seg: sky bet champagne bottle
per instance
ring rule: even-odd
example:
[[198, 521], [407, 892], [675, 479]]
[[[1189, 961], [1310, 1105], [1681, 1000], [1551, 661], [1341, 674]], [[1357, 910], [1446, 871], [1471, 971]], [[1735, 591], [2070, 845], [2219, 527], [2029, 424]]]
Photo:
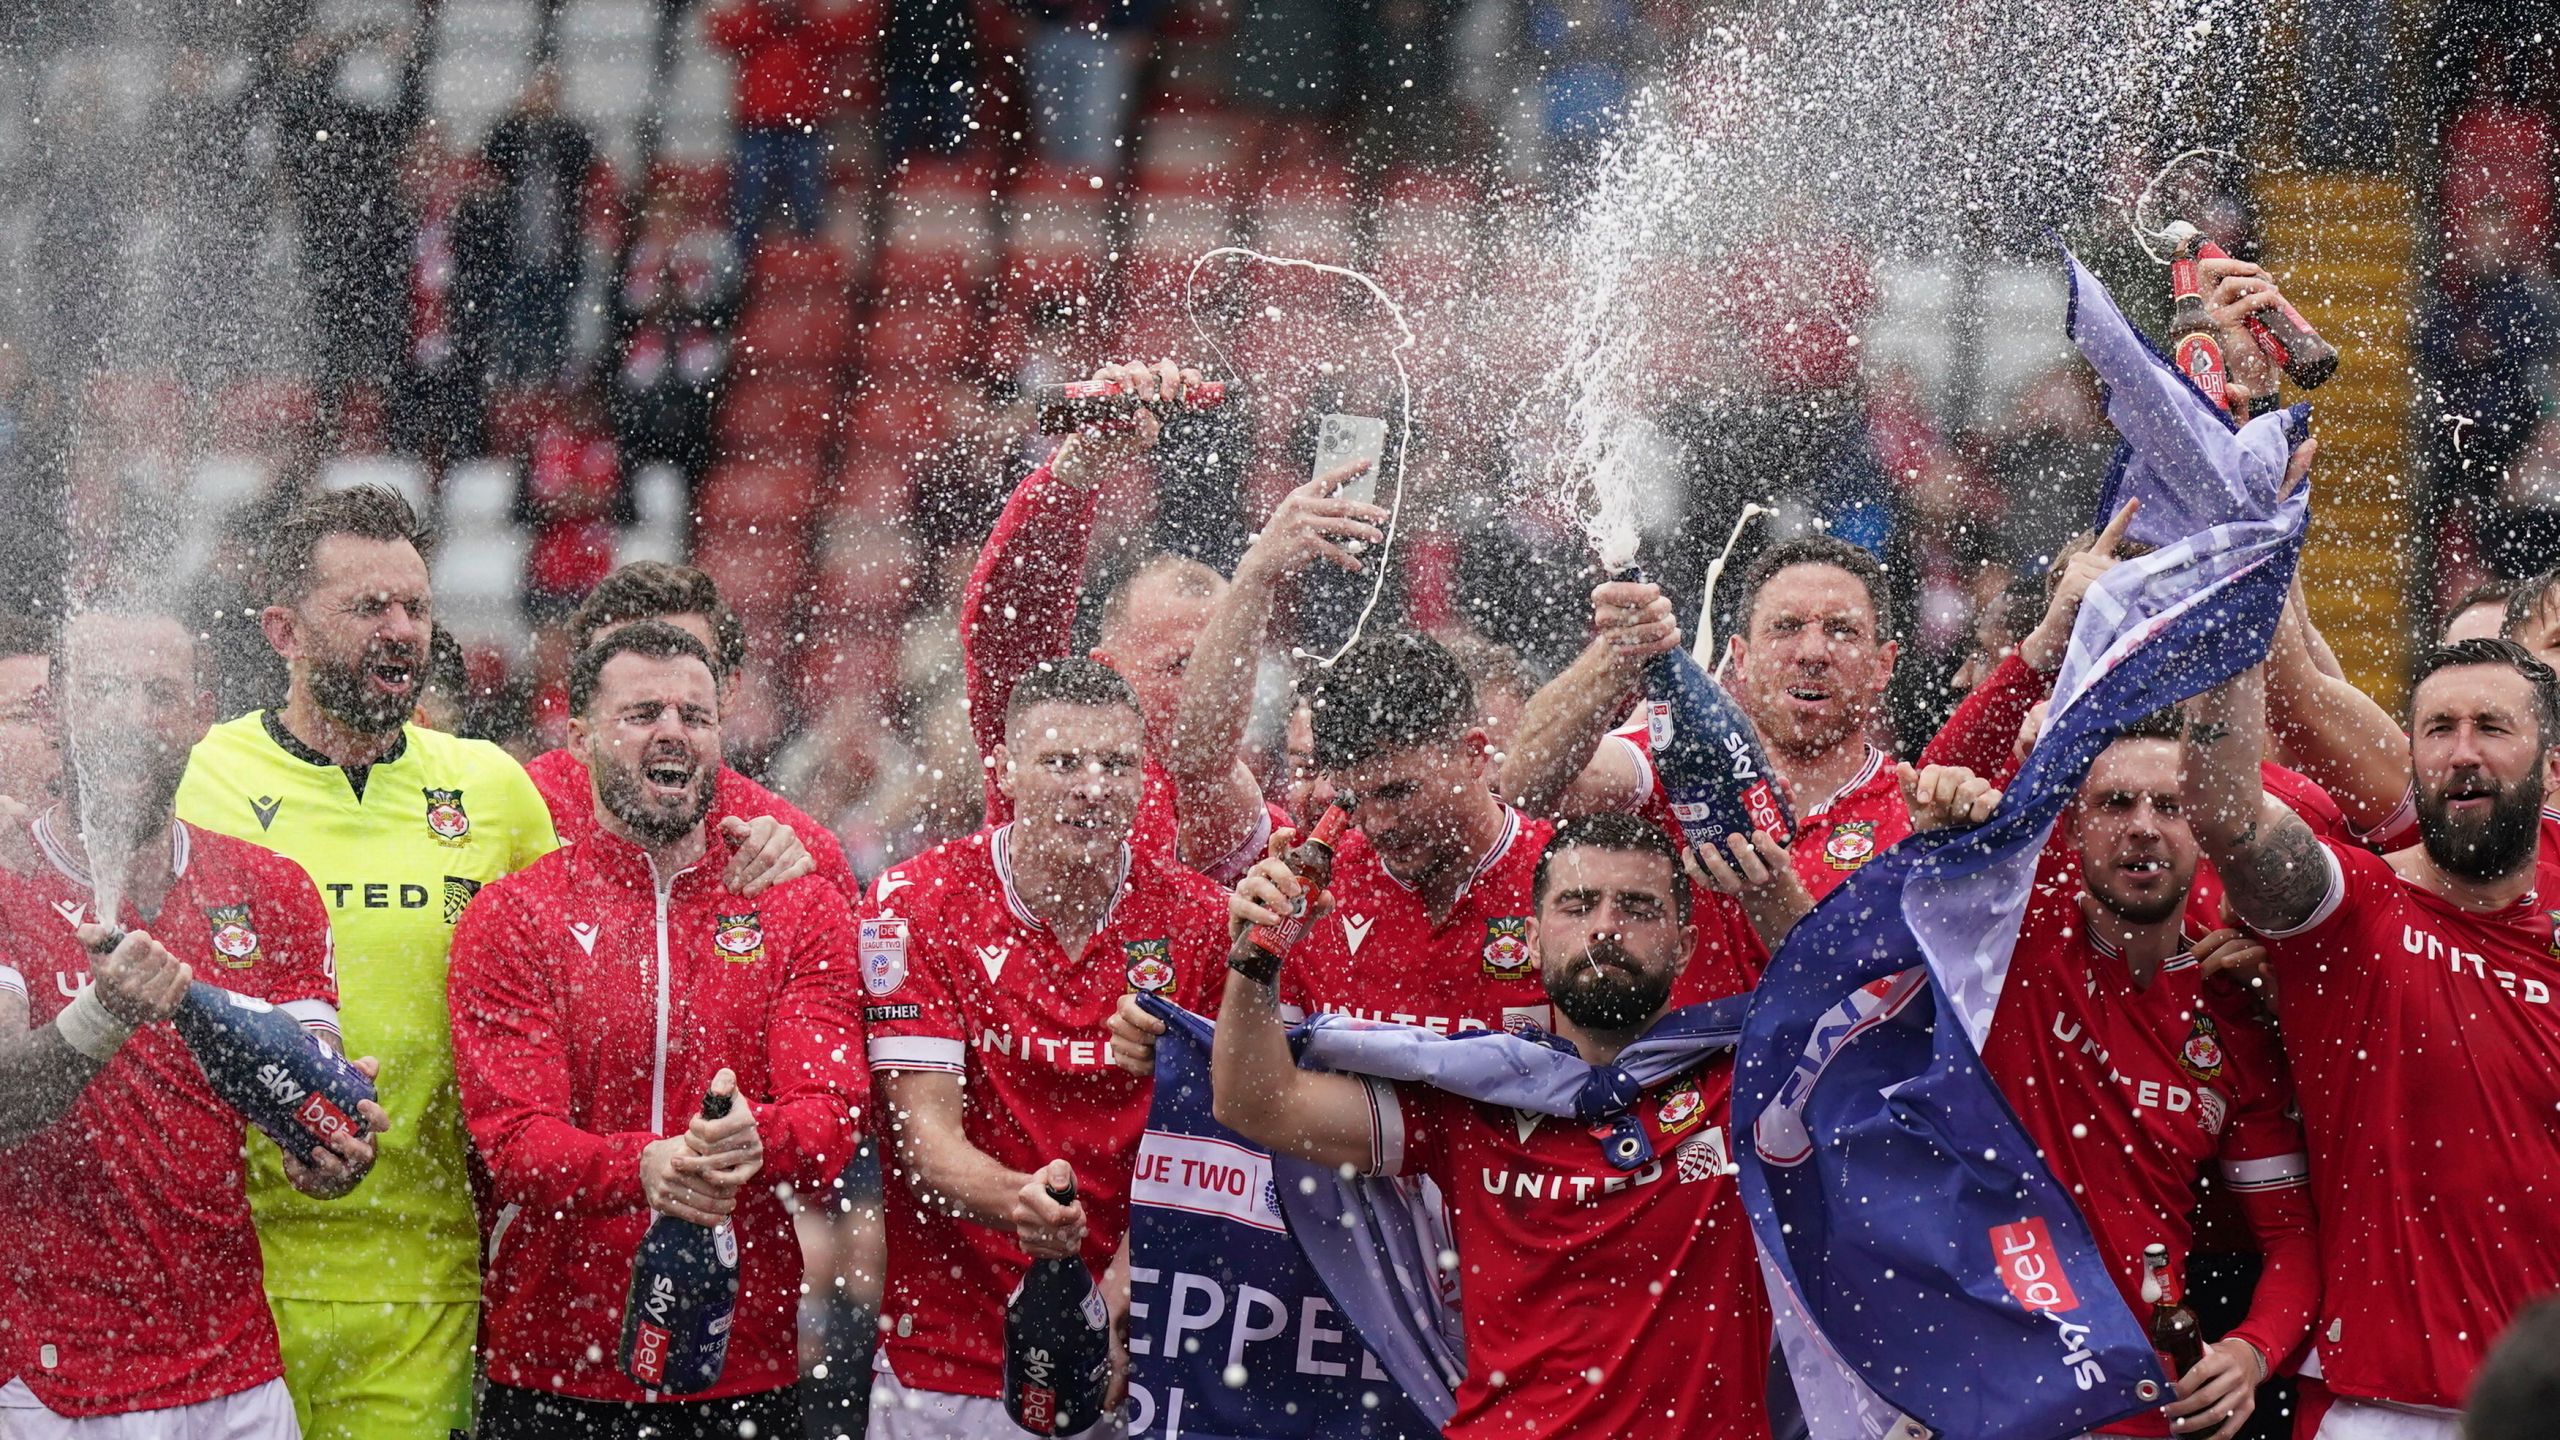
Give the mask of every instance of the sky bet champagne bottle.
[[[1044, 1436], [1073, 1435], [1088, 1429], [1102, 1417], [1111, 1368], [1109, 1316], [1103, 1300], [1080, 1256], [1034, 1259], [1009, 1301], [1006, 1309], [1004, 1399], [1008, 1415], [1028, 1433]], [[1073, 1182], [1064, 1187], [1048, 1186], [1050, 1198], [1062, 1205], [1075, 1203]]]
[[[733, 1226], [727, 1221], [708, 1229], [672, 1215], [656, 1215], [635, 1257], [626, 1299], [619, 1357], [622, 1372], [644, 1388], [679, 1395], [699, 1393], [716, 1385], [723, 1371], [739, 1287], [738, 1246]], [[730, 1094], [709, 1093], [700, 1111], [704, 1119], [722, 1119], [732, 1107]]]
[[[192, 983], [171, 1022], [198, 1062], [214, 1092], [299, 1162], [308, 1164], [334, 1134], [365, 1135], [358, 1105], [377, 1098], [375, 1088], [356, 1068], [323, 1044], [292, 1016], [265, 1001], [198, 980]], [[125, 936], [119, 929], [97, 947], [110, 952]]]
[[1650, 658], [1643, 675], [1643, 706], [1656, 772], [1690, 846], [1726, 853], [1725, 836], [1767, 830], [1782, 846], [1793, 839], [1793, 821], [1755, 728], [1730, 696], [1685, 649], [1675, 649]]

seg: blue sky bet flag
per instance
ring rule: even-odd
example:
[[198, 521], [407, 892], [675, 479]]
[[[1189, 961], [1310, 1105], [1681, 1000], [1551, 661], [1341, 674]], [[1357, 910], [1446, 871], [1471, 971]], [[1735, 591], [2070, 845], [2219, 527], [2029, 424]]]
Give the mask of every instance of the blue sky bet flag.
[[2056, 688], [2045, 732], [1991, 820], [1979, 828], [1917, 836], [1865, 867], [1798, 926], [1769, 966], [1738, 1048], [1733, 1110], [1751, 1138], [1736, 1151], [1786, 1356], [1814, 1440], [1934, 1434], [1980, 1440], [2058, 1440], [2165, 1400], [2165, 1377], [2077, 1214], [1980, 1062], [2042, 846], [2099, 751], [2132, 720], [2216, 685], [2263, 659], [2294, 571], [2307, 514], [2307, 492], [2276, 499], [2302, 415], [2271, 415], [2236, 431], [2130, 327], [2090, 275], [2067, 256], [2073, 287], [2072, 333], [2109, 390], [2109, 413], [2130, 446], [2111, 488], [2143, 502], [2132, 533], [2164, 548], [2114, 567], [2086, 596]]

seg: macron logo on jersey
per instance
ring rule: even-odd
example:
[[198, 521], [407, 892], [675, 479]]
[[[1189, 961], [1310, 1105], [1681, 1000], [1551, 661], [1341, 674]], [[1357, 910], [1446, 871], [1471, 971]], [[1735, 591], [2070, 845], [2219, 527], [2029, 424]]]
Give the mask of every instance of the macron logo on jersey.
[[886, 904], [893, 894], [914, 883], [909, 879], [893, 871], [882, 876], [876, 888], [875, 897], [878, 903]]
[[269, 830], [280, 808], [281, 801], [280, 797], [258, 796], [250, 800], [249, 804], [262, 832]]
[[1342, 919], [1349, 952], [1356, 955], [1375, 923], [1375, 918], [1355, 916], [1346, 913]]
[[584, 953], [591, 957], [600, 931], [599, 925], [593, 922], [569, 922], [568, 927], [573, 937], [580, 945]]
[[75, 930], [83, 924], [85, 918], [86, 904], [82, 902], [54, 902], [52, 908]]
[[975, 946], [975, 952], [985, 971], [990, 984], [997, 983], [1010, 953], [1005, 946]]

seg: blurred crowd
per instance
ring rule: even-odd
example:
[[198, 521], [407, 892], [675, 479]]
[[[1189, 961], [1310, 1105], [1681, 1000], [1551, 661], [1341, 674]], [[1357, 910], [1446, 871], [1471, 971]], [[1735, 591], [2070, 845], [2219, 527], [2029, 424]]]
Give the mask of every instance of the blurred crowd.
[[[1257, 522], [1308, 469], [1321, 413], [1397, 414], [1378, 318], [1333, 281], [1192, 262], [1229, 243], [1372, 271], [1417, 322], [1415, 414], [1389, 603], [1426, 627], [1504, 647], [1534, 680], [1576, 648], [1589, 552], [1569, 507], [1534, 491], [1531, 444], [1559, 422], [1519, 411], [1551, 360], [1516, 339], [1555, 277], [1537, 262], [1542, 228], [1583, 192], [1613, 118], [1713, 17], [1641, 0], [719, 0], [677, 10], [634, 126], [607, 133], [575, 92], [576, 35], [535, 32], [537, 56], [475, 120], [452, 113], [463, 21], [390, 3], [320, 6], [288, 33], [183, 34], [139, 90], [69, 44], [36, 92], [18, 254], [37, 285], [0, 354], [0, 479], [16, 513], [69, 519], [11, 536], [11, 608], [44, 610], [50, 578], [128, 528], [172, 529], [236, 675], [226, 712], [262, 702], [280, 682], [245, 610], [245, 541], [309, 488], [389, 482], [441, 521], [436, 580], [457, 726], [530, 753], [559, 743], [568, 614], [616, 563], [688, 559], [713, 575], [752, 637], [735, 756], [837, 827], [865, 871], [975, 823], [978, 790], [956, 662], [958, 590], [1005, 495], [1044, 455], [1029, 396], [1106, 360], [1168, 356], [1253, 377], [1247, 402], [1182, 424], [1155, 473], [1108, 499], [1094, 585], [1159, 548], [1230, 566]], [[1646, 562], [1673, 593], [1694, 596], [1744, 501], [1778, 504], [1750, 546], [1819, 525], [1885, 557], [1906, 645], [1890, 710], [1899, 729], [1925, 735], [2035, 612], [2038, 578], [2095, 498], [2109, 437], [2094, 391], [2050, 333], [2060, 282], [2037, 263], [1867, 254], [1845, 237], [1802, 234], [1705, 286], [1665, 277], [1694, 353], [1663, 354]], [[2438, 597], [2533, 568], [2560, 543], [2560, 427], [2545, 422], [2560, 309], [2550, 277], [2552, 69], [2526, 46], [2483, 41], [2468, 82], [2439, 98], [2441, 253], [2420, 308], [2416, 352], [2439, 423], [2420, 436], [2451, 549]], [[725, 66], [718, 148], [705, 156], [660, 143], [674, 40]], [[2256, 239], [2243, 175], [2197, 176], [2179, 206], [2244, 258]], [[1366, 592], [1347, 576], [1298, 596], [1295, 640], [1336, 638]], [[2128, 192], [2166, 153], [2121, 156]], [[634, 1], [633, 33], [653, 38], [657, 9]], [[1764, 327], [1696, 323], [1716, 315], [1783, 317]]]

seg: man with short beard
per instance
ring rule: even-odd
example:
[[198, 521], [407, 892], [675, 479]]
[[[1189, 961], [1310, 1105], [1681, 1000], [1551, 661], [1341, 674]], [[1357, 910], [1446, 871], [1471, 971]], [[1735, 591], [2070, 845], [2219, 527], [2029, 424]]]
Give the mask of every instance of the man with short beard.
[[2246, 1317], [2176, 1383], [2176, 1397], [2163, 1409], [2107, 1425], [2100, 1433], [2161, 1436], [2177, 1433], [2229, 1440], [2253, 1413], [2255, 1385], [2296, 1351], [2309, 1331], [2320, 1289], [2303, 1142], [2275, 1035], [2231, 982], [2208, 983], [2186, 936], [2186, 912], [2199, 861], [2180, 780], [2181, 715], [2169, 710], [2136, 723], [2100, 754], [2046, 851], [1982, 1058], [2056, 1178], [2074, 1197], [2128, 1304], [2140, 1305], [2146, 1246], [2165, 1246], [2173, 1297], [2185, 1296], [2198, 1187], [2227, 1189], [2266, 1256]]
[[[393, 1121], [360, 1208], [319, 1206], [292, 1192], [269, 1153], [252, 1154], [251, 1188], [289, 1384], [309, 1440], [441, 1440], [470, 1425], [481, 1242], [454, 1088], [445, 982], [453, 928], [481, 887], [531, 863], [556, 845], [547, 809], [520, 765], [497, 746], [408, 724], [424, 681], [433, 622], [424, 529], [403, 497], [369, 485], [314, 495], [272, 527], [261, 555], [262, 631], [289, 668], [285, 704], [217, 725], [195, 748], [177, 799], [182, 820], [280, 852], [304, 866], [328, 905], [336, 943], [343, 1022], [351, 1052], [381, 1056], [387, 1077], [381, 1098]], [[771, 882], [775, 859], [748, 843], [730, 873], [742, 895]]]
[[2316, 836], [2290, 810], [2268, 803], [2258, 773], [2267, 738], [2264, 678], [2253, 670], [2196, 702], [2185, 745], [2193, 826], [2240, 919], [2264, 935], [2282, 1000], [2282, 1031], [2308, 1141], [2323, 1268], [2323, 1300], [2304, 1373], [2325, 1386], [2304, 1405], [2323, 1440], [2453, 1438], [2472, 1372], [2504, 1326], [2533, 1298], [2560, 1288], [2560, 960], [2555, 957], [2554, 916], [2534, 890], [2545, 767], [2560, 721], [2553, 671], [2512, 641], [2476, 639], [2427, 651], [2415, 668], [2408, 733], [2420, 843], [2384, 856]]
[[[724, 887], [709, 817], [721, 763], [719, 693], [710, 654], [692, 635], [660, 621], [638, 621], [580, 652], [569, 674], [571, 744], [588, 764], [595, 833], [484, 890], [456, 929], [449, 991], [461, 1105], [499, 1210], [492, 1230], [482, 1347], [488, 1381], [477, 1433], [486, 1440], [617, 1440], [643, 1434], [687, 1440], [799, 1434], [795, 1319], [802, 1281], [800, 1252], [781, 1192], [828, 1184], [854, 1151], [866, 1090], [850, 907], [823, 879], [797, 878], [743, 900]], [[659, 1214], [709, 1227], [730, 1221], [739, 1247], [739, 1290], [724, 1368], [711, 1388], [676, 1400], [624, 1373], [618, 1362], [625, 1283], [642, 1237]], [[734, 1097], [725, 1117], [699, 1115], [706, 1092]]]
[[[1235, 970], [1227, 978], [1212, 1059], [1215, 1118], [1260, 1145], [1320, 1165], [1432, 1178], [1445, 1197], [1464, 1270], [1467, 1371], [1445, 1434], [1455, 1438], [1595, 1435], [1765, 1438], [1770, 1319], [1738, 1185], [1729, 1162], [1730, 1053], [1652, 1088], [1632, 1108], [1660, 1160], [1630, 1174], [1613, 1167], [1600, 1140], [1579, 1124], [1529, 1115], [1419, 1086], [1297, 1068], [1272, 985]], [[1525, 940], [1556, 1018], [1555, 1033], [1592, 1064], [1608, 1064], [1655, 1023], [1676, 987], [1727, 994], [1748, 984], [1757, 957], [1696, 948], [1691, 888], [1663, 831], [1635, 817], [1604, 813], [1561, 825], [1538, 858]], [[1322, 915], [1334, 897], [1310, 895], [1279, 859], [1268, 859], [1241, 881], [1230, 903], [1230, 928], [1277, 924], [1301, 898]], [[1719, 977], [1683, 979], [1693, 965], [1721, 969]], [[1369, 963], [1390, 968], [1402, 957], [1384, 951]]]

